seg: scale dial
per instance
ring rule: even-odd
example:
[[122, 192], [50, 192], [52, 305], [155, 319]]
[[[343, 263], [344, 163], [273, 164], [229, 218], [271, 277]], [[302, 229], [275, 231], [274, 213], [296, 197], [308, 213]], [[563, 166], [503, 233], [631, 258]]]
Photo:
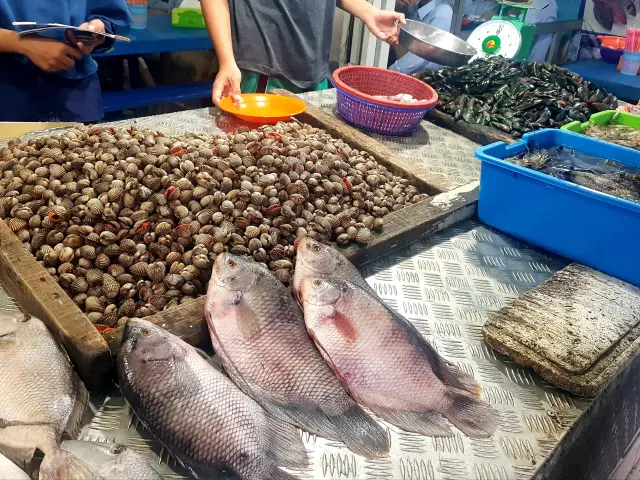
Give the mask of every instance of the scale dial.
[[522, 37], [520, 32], [514, 24], [505, 20], [491, 20], [482, 24], [473, 30], [468, 39], [467, 42], [476, 49], [478, 53], [477, 57], [483, 57], [495, 55], [500, 55], [506, 58], [512, 58], [516, 56], [522, 44]]

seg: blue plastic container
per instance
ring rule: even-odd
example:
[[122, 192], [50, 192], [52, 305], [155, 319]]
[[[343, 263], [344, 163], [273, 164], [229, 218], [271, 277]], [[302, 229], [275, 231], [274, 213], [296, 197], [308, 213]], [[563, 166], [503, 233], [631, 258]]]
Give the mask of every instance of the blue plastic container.
[[640, 204], [604, 194], [503, 160], [536, 148], [553, 148], [561, 145], [588, 154], [609, 159], [631, 167], [640, 168], [640, 151], [636, 151], [563, 130], [546, 129], [524, 135], [521, 141], [508, 146], [501, 142], [478, 148], [475, 156], [482, 161], [478, 213], [481, 221], [508, 234], [636, 285], [640, 287]]

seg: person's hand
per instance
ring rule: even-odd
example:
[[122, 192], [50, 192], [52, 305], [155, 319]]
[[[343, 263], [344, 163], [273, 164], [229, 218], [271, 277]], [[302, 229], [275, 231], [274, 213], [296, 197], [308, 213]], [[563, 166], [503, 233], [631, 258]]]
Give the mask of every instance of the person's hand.
[[418, 1], [416, 0], [396, 0], [396, 8], [405, 8], [409, 7], [413, 5]]
[[52, 39], [40, 37], [24, 37], [19, 40], [17, 53], [27, 56], [36, 66], [47, 72], [55, 72], [69, 69], [75, 66], [75, 59], [82, 59], [82, 54], [78, 49], [66, 44]]
[[402, 23], [402, 24], [406, 23], [404, 14], [398, 12], [376, 9], [367, 18], [363, 19], [370, 32], [379, 39], [393, 45], [398, 44], [398, 38], [399, 28], [396, 22]]
[[[104, 43], [104, 37], [100, 36], [96, 38], [91, 44], [85, 44], [77, 40], [75, 31], [69, 29], [67, 37], [70, 41], [77, 46], [77, 47], [83, 55], [90, 55], [93, 51], [95, 47]], [[105, 26], [102, 20], [98, 19], [94, 19], [89, 22], [86, 22], [80, 25], [79, 28], [99, 33], [105, 33]]]
[[241, 92], [240, 87], [242, 77], [241, 72], [234, 61], [234, 63], [221, 65], [213, 85], [212, 98], [214, 104], [218, 105], [223, 97], [231, 96], [234, 103], [240, 101], [240, 96]]

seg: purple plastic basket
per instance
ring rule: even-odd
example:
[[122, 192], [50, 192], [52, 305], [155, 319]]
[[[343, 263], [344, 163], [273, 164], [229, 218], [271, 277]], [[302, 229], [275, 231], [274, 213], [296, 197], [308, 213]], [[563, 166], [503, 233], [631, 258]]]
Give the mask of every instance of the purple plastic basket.
[[[340, 117], [348, 123], [369, 132], [386, 135], [403, 136], [411, 134], [419, 125], [426, 112], [435, 106], [437, 102], [437, 93], [429, 86], [419, 80], [400, 73], [378, 68], [357, 66], [349, 66], [336, 70], [333, 77], [333, 83], [337, 93], [337, 109]], [[400, 93], [409, 93], [420, 102], [416, 104], [403, 104], [399, 102], [377, 99], [372, 95], [396, 95]]]

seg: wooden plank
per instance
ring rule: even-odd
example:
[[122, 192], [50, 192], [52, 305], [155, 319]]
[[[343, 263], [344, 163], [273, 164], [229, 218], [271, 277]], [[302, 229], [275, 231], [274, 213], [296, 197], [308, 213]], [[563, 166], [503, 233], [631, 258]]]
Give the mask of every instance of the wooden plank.
[[107, 344], [100, 334], [86, 317], [46, 270], [40, 265], [3, 221], [0, 221], [0, 280], [7, 291], [16, 301], [24, 311], [42, 320], [64, 347], [75, 365], [82, 379], [89, 388], [97, 387], [107, 380], [112, 364]]
[[640, 289], [603, 273], [578, 264], [571, 264], [542, 285], [522, 296], [500, 311], [490, 316], [483, 329], [483, 334], [488, 343], [498, 351], [509, 356], [522, 365], [534, 368], [541, 376], [559, 387], [578, 395], [593, 397], [615, 376], [619, 369], [640, 352]]
[[[371, 244], [366, 247], [351, 246], [341, 250], [358, 267], [381, 256], [402, 248], [423, 238], [474, 215], [476, 211], [478, 192], [478, 186], [476, 182], [442, 194], [385, 216], [385, 230], [380, 233], [374, 233]], [[208, 332], [204, 316], [204, 296], [190, 302], [165, 310], [145, 319], [159, 325], [193, 345], [202, 346], [209, 342]], [[112, 352], [116, 354], [122, 341], [123, 327], [119, 327], [113, 332], [105, 333], [104, 336]]]
[[[306, 112], [297, 116], [298, 120], [323, 129], [336, 138], [341, 138], [353, 148], [366, 151], [391, 171], [412, 181], [419, 191], [433, 195], [449, 190], [450, 188], [430, 172], [420, 163], [408, 159], [396, 153], [378, 141], [362, 132], [348, 125], [334, 116], [329, 114], [305, 101], [307, 108]], [[277, 89], [272, 92], [274, 93], [299, 99], [299, 97], [286, 90]]]
[[482, 145], [486, 145], [500, 141], [509, 144], [515, 143], [517, 140], [506, 133], [493, 127], [481, 125], [470, 124], [463, 121], [455, 121], [453, 117], [442, 112], [434, 108], [427, 112], [425, 119], [443, 128], [450, 130], [463, 136], [473, 141]]

